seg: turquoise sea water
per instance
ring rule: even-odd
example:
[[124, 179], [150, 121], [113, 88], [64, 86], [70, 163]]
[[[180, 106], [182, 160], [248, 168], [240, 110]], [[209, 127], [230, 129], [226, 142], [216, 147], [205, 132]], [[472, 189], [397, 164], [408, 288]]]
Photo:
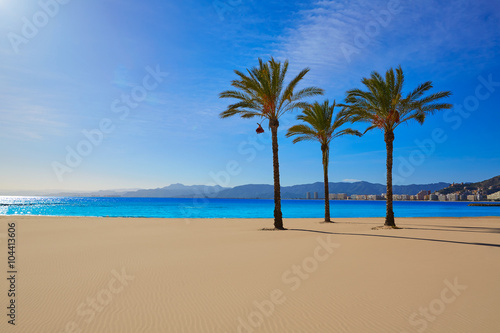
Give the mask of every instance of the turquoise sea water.
[[[206, 199], [144, 198], [48, 197], [24, 197], [2, 196], [0, 200], [0, 215], [70, 216], [129, 217], [199, 218], [272, 218], [274, 207], [273, 200], [246, 199]], [[396, 217], [447, 217], [470, 216], [500, 216], [500, 207], [469, 207], [467, 202], [433, 202], [411, 201], [394, 201], [394, 209]], [[385, 201], [359, 201], [331, 200], [331, 217], [385, 217]], [[284, 218], [320, 218], [324, 216], [324, 200], [282, 200], [282, 210]]]

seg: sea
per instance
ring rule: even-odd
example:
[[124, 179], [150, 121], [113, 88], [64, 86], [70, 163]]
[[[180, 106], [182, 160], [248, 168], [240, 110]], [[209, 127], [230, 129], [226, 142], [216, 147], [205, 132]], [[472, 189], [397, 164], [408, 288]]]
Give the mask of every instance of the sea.
[[[273, 218], [274, 200], [258, 199], [169, 198], [125, 198], [103, 197], [38, 197], [16, 196], [0, 196], [0, 215], [10, 216], [15, 215], [42, 216], [81, 216], [104, 217], [133, 217], [168, 218]], [[500, 207], [468, 206], [469, 202], [402, 201], [394, 201], [394, 211], [396, 217], [461, 217], [500, 216]], [[385, 217], [385, 201], [331, 200], [330, 205], [331, 216], [342, 218], [369, 217]], [[307, 200], [282, 200], [282, 210], [284, 218], [324, 218], [324, 200]]]

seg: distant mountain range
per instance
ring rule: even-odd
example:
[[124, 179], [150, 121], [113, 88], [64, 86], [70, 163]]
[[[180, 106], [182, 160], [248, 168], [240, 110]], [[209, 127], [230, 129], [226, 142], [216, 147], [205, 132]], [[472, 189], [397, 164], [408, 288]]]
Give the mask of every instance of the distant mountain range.
[[[173, 184], [165, 187], [153, 189], [135, 189], [103, 190], [95, 192], [67, 192], [63, 193], [52, 190], [43, 192], [30, 191], [16, 192], [12, 191], [0, 193], [0, 195], [35, 195], [68, 196], [81, 197], [85, 196], [108, 197], [146, 197], [169, 198], [198, 198], [202, 197], [219, 198], [264, 199], [273, 199], [273, 185], [263, 184], [253, 184], [237, 186], [232, 188], [218, 186]], [[443, 182], [427, 184], [393, 185], [393, 194], [401, 194], [414, 195], [423, 190], [444, 194], [468, 191], [481, 190], [484, 194], [488, 194], [500, 191], [500, 175], [484, 181], [475, 183], [456, 183], [452, 184]], [[381, 194], [386, 192], [386, 186], [382, 184], [360, 181], [356, 182], [329, 182], [329, 193], [344, 193], [350, 196], [354, 194], [362, 195]], [[324, 186], [322, 182], [289, 186], [282, 186], [281, 191], [282, 199], [298, 199], [305, 198], [307, 192], [318, 192], [318, 198], [324, 198]]]
[[[173, 184], [165, 187], [153, 189], [136, 189], [104, 190], [93, 192], [61, 192], [53, 191], [39, 192], [33, 191], [1, 193], [1, 195], [32, 195], [84, 197], [88, 196], [103, 197], [146, 197], [169, 198], [198, 198], [202, 197], [217, 198], [268, 199], [273, 199], [273, 185], [263, 184], [253, 184], [237, 186], [232, 188], [217, 186]], [[333, 182], [329, 183], [329, 187], [330, 193], [344, 193], [348, 195], [357, 194], [362, 195], [381, 194], [386, 192], [386, 186], [382, 184], [372, 183], [364, 181], [356, 182]], [[324, 198], [324, 186], [322, 182], [315, 182], [317, 183], [288, 186], [282, 186], [281, 191], [282, 199], [298, 199], [305, 198], [307, 192], [318, 192], [318, 198]], [[394, 185], [393, 190], [393, 194], [403, 194], [414, 195], [422, 190], [434, 192], [448, 188], [452, 184], [441, 182], [439, 183], [407, 185]]]
[[175, 198], [182, 198], [205, 197], [218, 197], [215, 195], [227, 189], [220, 186], [193, 185], [189, 186], [177, 183], [162, 188], [150, 189], [144, 189], [123, 193], [119, 196], [126, 197], [152, 197]]
[[[201, 197], [220, 198], [237, 198], [246, 199], [250, 198], [261, 199], [269, 199], [273, 198], [273, 186], [265, 184], [253, 184], [238, 186], [231, 188], [226, 188], [219, 186], [206, 186], [200, 185], [188, 186], [181, 184], [173, 184], [162, 188], [152, 189], [147, 189], [123, 193], [118, 196], [125, 197], [144, 197], [185, 198]], [[365, 195], [386, 193], [386, 186], [382, 184], [376, 184], [363, 181], [359, 182], [341, 182], [329, 183], [329, 187], [330, 193], [345, 193], [348, 195], [356, 194]], [[324, 186], [322, 182], [315, 182], [317, 183], [289, 186], [282, 186], [281, 191], [282, 199], [294, 199], [305, 198], [307, 192], [318, 192], [318, 198], [324, 198]], [[393, 189], [394, 194], [403, 194], [414, 195], [423, 190], [428, 190], [432, 192], [442, 189], [451, 184], [442, 182], [440, 183], [413, 185], [395, 185]]]

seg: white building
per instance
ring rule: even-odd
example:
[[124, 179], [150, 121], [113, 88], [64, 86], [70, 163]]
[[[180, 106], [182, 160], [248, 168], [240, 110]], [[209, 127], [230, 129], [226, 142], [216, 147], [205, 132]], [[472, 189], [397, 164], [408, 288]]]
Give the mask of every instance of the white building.
[[344, 193], [330, 193], [329, 195], [329, 199], [332, 200], [345, 200], [347, 199], [347, 195]]
[[487, 197], [488, 200], [500, 200], [500, 191], [497, 192], [489, 195]]

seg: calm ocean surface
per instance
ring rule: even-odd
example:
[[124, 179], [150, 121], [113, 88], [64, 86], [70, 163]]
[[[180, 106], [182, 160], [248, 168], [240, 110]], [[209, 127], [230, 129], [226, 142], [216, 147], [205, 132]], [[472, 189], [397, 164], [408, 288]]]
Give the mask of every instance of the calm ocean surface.
[[[273, 218], [273, 200], [244, 199], [188, 199], [166, 198], [122, 198], [26, 197], [0, 196], [0, 215], [74, 216], [125, 217], [201, 218]], [[500, 216], [500, 207], [469, 207], [467, 202], [448, 202], [394, 201], [394, 209], [396, 217], [438, 217], [471, 216]], [[331, 217], [385, 217], [385, 201], [361, 201], [331, 200]], [[324, 216], [324, 200], [282, 200], [282, 209], [284, 218], [320, 218]]]

